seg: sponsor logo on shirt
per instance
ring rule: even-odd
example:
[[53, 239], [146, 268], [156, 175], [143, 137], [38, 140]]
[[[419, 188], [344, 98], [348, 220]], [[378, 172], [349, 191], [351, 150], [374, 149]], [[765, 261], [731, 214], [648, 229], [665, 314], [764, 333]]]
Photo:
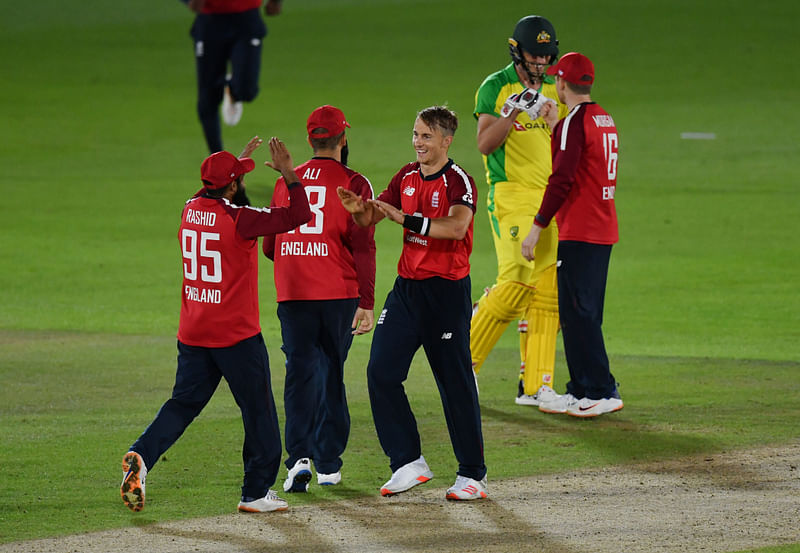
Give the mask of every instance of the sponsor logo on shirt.
[[513, 124], [514, 130], [519, 131], [526, 131], [532, 129], [550, 129], [546, 123], [530, 122], [522, 123], [516, 120], [515, 120]]
[[408, 232], [405, 239], [408, 242], [415, 243], [424, 246], [428, 246], [428, 241], [424, 238], [414, 233]]
[[431, 203], [432, 207], [437, 208], [439, 207], [439, 191], [434, 191], [433, 195], [432, 196]]

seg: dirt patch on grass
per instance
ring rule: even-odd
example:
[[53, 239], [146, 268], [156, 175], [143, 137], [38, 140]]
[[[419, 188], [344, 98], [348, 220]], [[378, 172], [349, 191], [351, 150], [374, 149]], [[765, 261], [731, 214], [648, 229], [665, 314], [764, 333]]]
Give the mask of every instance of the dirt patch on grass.
[[800, 442], [783, 447], [731, 452], [665, 462], [587, 470], [531, 478], [490, 481], [490, 500], [465, 503], [446, 502], [443, 487], [436, 487], [437, 480], [396, 497], [333, 501], [292, 508], [287, 512], [258, 515], [232, 515], [166, 523], [0, 546], [0, 552], [99, 552], [132, 551], [162, 553], [195, 552], [330, 552], [334, 553], [405, 552], [478, 552], [505, 553], [527, 551], [562, 553], [593, 552], [727, 552], [800, 542]]

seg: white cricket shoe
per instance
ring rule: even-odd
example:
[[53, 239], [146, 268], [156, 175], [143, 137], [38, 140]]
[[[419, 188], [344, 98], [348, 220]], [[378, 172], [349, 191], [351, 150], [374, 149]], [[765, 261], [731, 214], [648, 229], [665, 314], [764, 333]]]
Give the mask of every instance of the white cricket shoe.
[[147, 473], [147, 469], [140, 454], [134, 451], [129, 451], [124, 456], [122, 462], [123, 477], [120, 489], [121, 496], [124, 503], [131, 510], [137, 512], [143, 509], [145, 502], [145, 481]]
[[340, 470], [336, 472], [328, 474], [317, 473], [317, 479], [318, 485], [322, 485], [326, 486], [331, 485], [336, 485], [340, 483], [342, 478]]
[[308, 484], [312, 477], [311, 466], [311, 462], [309, 458], [300, 458], [289, 471], [286, 479], [283, 485], [284, 492], [306, 492], [308, 488]]
[[536, 394], [532, 395], [527, 394], [518, 395], [515, 399], [515, 403], [518, 405], [531, 406], [539, 406], [539, 401]]
[[594, 399], [584, 398], [569, 406], [566, 411], [568, 415], [584, 418], [593, 417], [621, 410], [624, 405], [620, 398], [613, 398]]
[[451, 500], [466, 500], [483, 499], [488, 497], [487, 479], [486, 475], [482, 480], [478, 481], [458, 474], [456, 480], [452, 487], [447, 490], [446, 499]]
[[552, 388], [546, 385], [542, 385], [534, 395], [524, 394], [522, 387], [520, 389], [518, 396], [515, 401], [516, 405], [539, 406], [543, 401], [547, 402], [551, 402], [558, 398], [559, 396]]
[[524, 383], [521, 378], [518, 382], [518, 388], [517, 395], [515, 399], [515, 403], [519, 405], [538, 406], [538, 401], [535, 394], [534, 395], [524, 394]]
[[225, 123], [230, 126], [234, 126], [238, 124], [241, 119], [243, 112], [243, 103], [240, 101], [234, 101], [231, 94], [229, 86], [225, 86], [222, 108], [222, 116]]
[[392, 495], [406, 491], [413, 487], [426, 482], [432, 479], [434, 475], [428, 466], [422, 455], [417, 460], [410, 462], [403, 466], [393, 473], [391, 478], [381, 487], [380, 491], [382, 496], [387, 496]]
[[554, 392], [554, 396], [548, 399], [544, 399], [539, 402], [539, 410], [542, 412], [559, 414], [568, 412], [570, 408], [577, 405], [578, 400], [570, 393], [559, 395]]
[[268, 490], [267, 494], [263, 497], [258, 499], [242, 498], [238, 505], [238, 511], [245, 512], [256, 513], [278, 511], [284, 511], [288, 509], [288, 503], [282, 499], [272, 490]]

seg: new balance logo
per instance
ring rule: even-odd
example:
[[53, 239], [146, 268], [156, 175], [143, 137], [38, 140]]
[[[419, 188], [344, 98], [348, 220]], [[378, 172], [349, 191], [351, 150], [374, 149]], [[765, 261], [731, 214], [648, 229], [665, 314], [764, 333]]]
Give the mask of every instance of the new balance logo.
[[403, 190], [403, 194], [410, 197], [414, 195], [416, 189], [412, 186], [408, 186]]
[[452, 337], [452, 332], [444, 332], [441, 337], [442, 340], [450, 340]]

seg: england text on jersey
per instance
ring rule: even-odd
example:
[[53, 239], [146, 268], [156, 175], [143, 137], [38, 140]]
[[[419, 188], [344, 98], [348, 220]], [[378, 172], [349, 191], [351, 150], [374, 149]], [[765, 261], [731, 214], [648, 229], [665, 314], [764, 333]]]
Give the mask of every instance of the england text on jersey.
[[203, 303], [221, 304], [221, 290], [213, 289], [199, 288], [186, 285], [185, 288], [185, 295], [187, 300]]
[[328, 256], [328, 245], [324, 242], [312, 242], [290, 241], [283, 241], [281, 244], [280, 256], [312, 256], [323, 257]]

